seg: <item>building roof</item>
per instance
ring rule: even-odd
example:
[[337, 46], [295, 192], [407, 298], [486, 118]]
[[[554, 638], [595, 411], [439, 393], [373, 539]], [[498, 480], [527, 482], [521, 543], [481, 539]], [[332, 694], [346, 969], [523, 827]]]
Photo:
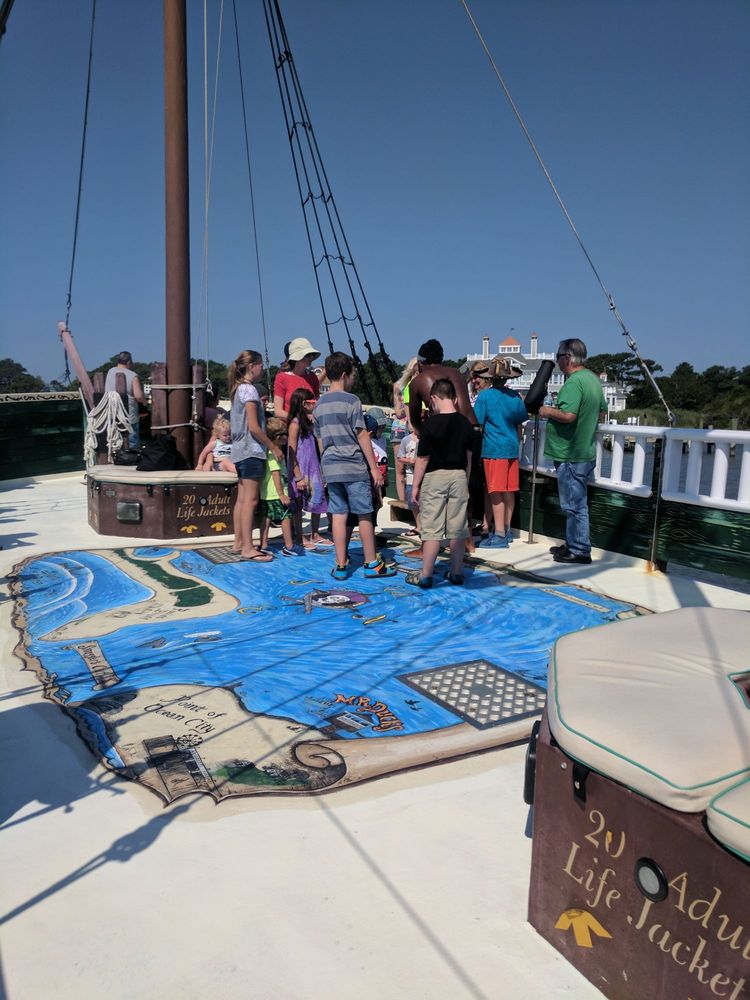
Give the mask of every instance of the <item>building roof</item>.
[[521, 346], [520, 342], [510, 335], [501, 342], [500, 346], [506, 346], [515, 345], [519, 347]]

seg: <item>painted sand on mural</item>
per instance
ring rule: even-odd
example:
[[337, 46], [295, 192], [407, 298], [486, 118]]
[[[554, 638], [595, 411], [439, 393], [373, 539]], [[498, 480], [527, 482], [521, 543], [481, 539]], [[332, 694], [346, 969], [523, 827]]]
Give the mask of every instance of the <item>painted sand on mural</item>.
[[[114, 770], [149, 787], [168, 802], [187, 793], [204, 792], [218, 800], [231, 795], [314, 792], [498, 746], [526, 737], [543, 704], [548, 653], [558, 635], [639, 613], [639, 609], [585, 590], [478, 565], [467, 568], [464, 588], [443, 583], [426, 592], [407, 585], [402, 575], [383, 581], [363, 578], [360, 551], [353, 549], [353, 575], [340, 585], [330, 577], [331, 551], [259, 564], [236, 560], [226, 545], [199, 547], [144, 547], [56, 553], [29, 559], [13, 570], [14, 622], [21, 636], [16, 652], [42, 679], [45, 696], [69, 713], [92, 751]], [[405, 548], [390, 550], [403, 572], [418, 565]]]

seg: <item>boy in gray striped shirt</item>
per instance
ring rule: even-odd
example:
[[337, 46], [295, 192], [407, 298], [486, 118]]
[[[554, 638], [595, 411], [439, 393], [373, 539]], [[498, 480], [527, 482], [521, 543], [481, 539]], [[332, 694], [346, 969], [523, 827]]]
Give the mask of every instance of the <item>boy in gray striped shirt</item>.
[[361, 402], [351, 391], [355, 382], [354, 360], [343, 352], [334, 352], [325, 361], [326, 373], [330, 381], [330, 390], [319, 399], [313, 412], [314, 427], [320, 450], [322, 475], [328, 488], [328, 505], [335, 548], [335, 563], [331, 576], [342, 581], [349, 576], [348, 543], [352, 532], [346, 528], [349, 513], [357, 516], [365, 561], [364, 572], [365, 577], [391, 577], [397, 574], [397, 567], [385, 563], [376, 553], [373, 521], [369, 516], [373, 511], [373, 489], [382, 485], [383, 481], [374, 454], [370, 436], [366, 428]]

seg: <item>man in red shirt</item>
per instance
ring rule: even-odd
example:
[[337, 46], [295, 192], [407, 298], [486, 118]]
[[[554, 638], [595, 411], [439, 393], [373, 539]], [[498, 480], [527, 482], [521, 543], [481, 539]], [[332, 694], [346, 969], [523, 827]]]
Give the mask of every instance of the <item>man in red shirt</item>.
[[274, 415], [284, 421], [288, 421], [289, 405], [292, 393], [297, 389], [302, 388], [311, 389], [316, 400], [320, 397], [320, 388], [319, 381], [315, 373], [309, 370], [312, 362], [321, 355], [306, 338], [296, 338], [290, 342], [288, 355], [289, 363], [289, 371], [279, 371], [274, 382]]

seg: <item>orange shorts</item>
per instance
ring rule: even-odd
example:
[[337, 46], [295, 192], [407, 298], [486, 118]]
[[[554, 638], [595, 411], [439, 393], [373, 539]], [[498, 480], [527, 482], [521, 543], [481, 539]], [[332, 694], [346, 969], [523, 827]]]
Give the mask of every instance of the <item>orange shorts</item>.
[[483, 460], [487, 492], [491, 493], [500, 492], [519, 492], [519, 459], [483, 459]]

